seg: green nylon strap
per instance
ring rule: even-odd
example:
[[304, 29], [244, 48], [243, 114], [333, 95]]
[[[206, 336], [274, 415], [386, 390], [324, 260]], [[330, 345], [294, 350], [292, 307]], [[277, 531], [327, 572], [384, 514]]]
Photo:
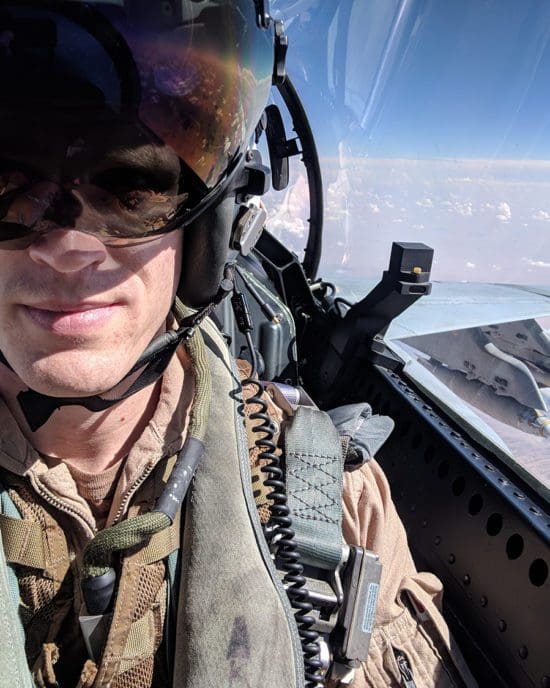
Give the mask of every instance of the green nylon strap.
[[95, 577], [104, 574], [112, 564], [112, 557], [115, 552], [136, 547], [150, 540], [152, 536], [166, 528], [170, 527], [170, 519], [164, 514], [156, 512], [149, 512], [144, 514], [122, 521], [100, 532], [88, 545], [84, 553], [83, 562], [83, 569], [85, 577]]
[[17, 608], [12, 602], [10, 590], [9, 569], [3, 552], [2, 537], [0, 533], [0, 676], [0, 685], [16, 688], [29, 688], [33, 686], [25, 655], [25, 639]]
[[[17, 578], [13, 569], [6, 560], [2, 538], [2, 532], [0, 528], [0, 685], [4, 685], [4, 681], [12, 688], [32, 688], [33, 684], [28, 667], [25, 652], [25, 639], [23, 627], [19, 615], [19, 591]], [[0, 513], [15, 520], [21, 517], [2, 483], [0, 483]]]
[[342, 554], [342, 514], [343, 464], [341, 440], [335, 427], [327, 414], [317, 409], [300, 406], [285, 434], [286, 475], [288, 503], [292, 519], [292, 527], [295, 532], [295, 540], [304, 563], [324, 569], [334, 569], [340, 561]]
[[[162, 513], [150, 512], [120, 522], [98, 533], [85, 550], [83, 561], [84, 578], [103, 575], [110, 567], [113, 554], [124, 549], [135, 547], [145, 543], [155, 534], [170, 526], [170, 519]], [[187, 432], [189, 436], [202, 441], [205, 435], [212, 391], [211, 377], [207, 360], [206, 347], [201, 332], [197, 329], [185, 346], [191, 360], [195, 383], [195, 392]], [[180, 304], [176, 304], [176, 316], [186, 312]]]

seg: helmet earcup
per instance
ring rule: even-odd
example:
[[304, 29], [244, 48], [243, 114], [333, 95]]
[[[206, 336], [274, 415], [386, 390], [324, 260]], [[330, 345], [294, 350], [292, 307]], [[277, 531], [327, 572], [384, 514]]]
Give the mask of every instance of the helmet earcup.
[[204, 211], [197, 219], [183, 229], [184, 235], [182, 265], [182, 270], [178, 290], [178, 296], [185, 305], [195, 308], [207, 305], [217, 293], [228, 257], [230, 240], [233, 222], [237, 211], [234, 194], [231, 194], [220, 202]]

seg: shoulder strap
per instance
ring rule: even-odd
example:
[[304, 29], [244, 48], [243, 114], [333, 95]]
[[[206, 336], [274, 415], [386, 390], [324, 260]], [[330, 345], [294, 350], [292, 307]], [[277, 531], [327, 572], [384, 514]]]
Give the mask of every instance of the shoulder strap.
[[[14, 572], [7, 563], [3, 550], [2, 532], [0, 529], [0, 648], [0, 676], [9, 676], [10, 684], [13, 688], [32, 688], [32, 681], [28, 670], [24, 648], [24, 633], [19, 617], [18, 610], [19, 596], [17, 580]], [[9, 498], [4, 487], [0, 482], [0, 513], [8, 512], [16, 519], [17, 510]]]
[[164, 559], [179, 549], [180, 543], [180, 512], [177, 513], [175, 521], [167, 528], [154, 534], [149, 541], [147, 545], [140, 550], [140, 555], [141, 563], [147, 565]]
[[[19, 563], [15, 557], [17, 546], [17, 537], [15, 531], [17, 527], [13, 525], [14, 522], [23, 523], [19, 512], [10, 496], [4, 484], [0, 480], [0, 535], [2, 542], [2, 549], [7, 564], [12, 563]], [[10, 593], [17, 609], [19, 602], [19, 589], [17, 577], [12, 567], [8, 565], [6, 568], [6, 572]]]
[[288, 505], [291, 513], [296, 542], [305, 563], [323, 569], [334, 570], [341, 561], [343, 540], [342, 531], [342, 514], [343, 466], [342, 445], [340, 437], [329, 416], [324, 412], [312, 407], [299, 406], [285, 434], [285, 452]]
[[[23, 482], [15, 476], [5, 474], [0, 482], [0, 533], [2, 534], [4, 553], [8, 563], [21, 565], [35, 569], [43, 570], [47, 575], [61, 584], [70, 565], [70, 556], [65, 534], [62, 528], [47, 511], [43, 509], [43, 517], [46, 522], [45, 526], [32, 517], [16, 499], [12, 499], [8, 488], [14, 488], [19, 492], [18, 486], [23, 487]], [[19, 493], [23, 504], [26, 499]]]

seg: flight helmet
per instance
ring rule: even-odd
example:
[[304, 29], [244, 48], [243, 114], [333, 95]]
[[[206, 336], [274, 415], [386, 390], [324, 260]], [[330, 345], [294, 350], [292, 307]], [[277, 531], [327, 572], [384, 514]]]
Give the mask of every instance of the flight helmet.
[[[274, 74], [281, 71], [282, 47], [264, 0], [0, 0], [0, 132], [13, 132], [14, 123], [22, 121], [39, 131], [46, 121], [65, 121], [68, 131], [78, 122], [74, 139], [66, 139], [66, 167], [49, 175], [42, 159], [39, 173], [17, 163], [18, 136], [0, 134], [0, 249], [24, 249], [41, 234], [62, 223], [54, 207], [66, 195], [82, 196], [97, 213], [92, 230], [107, 244], [121, 245], [185, 227], [184, 264], [179, 294], [190, 306], [203, 306], [215, 296], [223, 273], [238, 189], [250, 142], [267, 102]], [[180, 169], [177, 195], [167, 198], [159, 188], [150, 188], [146, 180], [128, 189], [120, 179], [74, 179], [73, 163], [86, 155], [88, 131], [97, 149], [99, 129], [108, 137], [109, 128], [114, 121], [131, 123], [138, 137], [158, 142], [178, 158]]]
[[[274, 70], [274, 35], [264, 2], [251, 0], [70, 0], [3, 0], [0, 4], [0, 82], [3, 94], [0, 118], [13, 118], [36, 110], [38, 128], [43, 111], [66, 117], [117, 117], [135, 121], [149, 135], [172, 149], [182, 161], [178, 205], [168, 209], [158, 200], [141, 215], [136, 211], [111, 217], [107, 227], [98, 217], [98, 231], [108, 237], [131, 238], [137, 233], [146, 236], [186, 226], [222, 198], [241, 163], [268, 97]], [[3, 192], [0, 198], [0, 240], [3, 248], [20, 247], [34, 231], [43, 231], [43, 217], [36, 209], [21, 213], [20, 188], [32, 182], [25, 170], [9, 169], [3, 168]]]

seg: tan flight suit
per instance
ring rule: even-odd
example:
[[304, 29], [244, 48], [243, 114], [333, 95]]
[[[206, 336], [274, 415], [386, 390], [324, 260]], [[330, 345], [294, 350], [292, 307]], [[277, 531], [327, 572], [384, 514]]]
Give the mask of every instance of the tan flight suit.
[[[354, 688], [393, 686], [403, 685], [393, 648], [402, 650], [409, 660], [417, 688], [476, 686], [458, 651], [454, 648], [445, 623], [440, 613], [441, 584], [433, 574], [416, 572], [407, 544], [404, 530], [392, 503], [388, 484], [378, 464], [373, 460], [361, 468], [344, 474], [344, 513], [343, 534], [348, 543], [361, 545], [379, 554], [383, 567], [375, 630], [371, 644], [369, 662], [355, 675]], [[63, 515], [64, 530], [77, 557], [95, 531], [95, 519], [89, 506], [78, 492], [78, 487], [64, 463], [50, 469], [22, 435], [7, 408], [0, 404], [0, 466], [16, 476], [25, 476], [34, 490], [51, 504], [57, 501], [72, 513]], [[139, 489], [144, 473], [151, 474], [162, 457], [175, 453], [181, 446], [188, 398], [182, 398], [182, 366], [185, 356], [172, 361], [163, 378], [161, 394], [155, 413], [130, 453], [121, 471], [114, 493], [107, 525], [126, 511], [132, 495]], [[421, 611], [415, 619], [404, 599], [405, 591], [413, 597]], [[56, 655], [50, 650], [46, 669], [55, 672]], [[79, 600], [74, 600], [74, 614], [78, 615]]]
[[[379, 464], [373, 458], [357, 470], [345, 470], [343, 482], [343, 537], [348, 544], [360, 546], [378, 554], [382, 565], [381, 583], [374, 631], [369, 650], [369, 661], [356, 672], [352, 687], [359, 688], [402, 685], [402, 677], [397, 664], [395, 650], [403, 652], [409, 661], [417, 688], [450, 688], [456, 686], [477, 686], [441, 614], [442, 584], [435, 575], [425, 572], [417, 572], [407, 543], [406, 533], [393, 503], [388, 482]], [[283, 427], [285, 416], [271, 397], [267, 396], [270, 414]], [[256, 460], [258, 451], [254, 447], [254, 435], [248, 432], [249, 448], [252, 465]], [[238, 365], [242, 379], [247, 376], [248, 364], [239, 361]], [[247, 414], [255, 410], [253, 405], [248, 405]], [[250, 396], [250, 392], [245, 386], [244, 397]]]

